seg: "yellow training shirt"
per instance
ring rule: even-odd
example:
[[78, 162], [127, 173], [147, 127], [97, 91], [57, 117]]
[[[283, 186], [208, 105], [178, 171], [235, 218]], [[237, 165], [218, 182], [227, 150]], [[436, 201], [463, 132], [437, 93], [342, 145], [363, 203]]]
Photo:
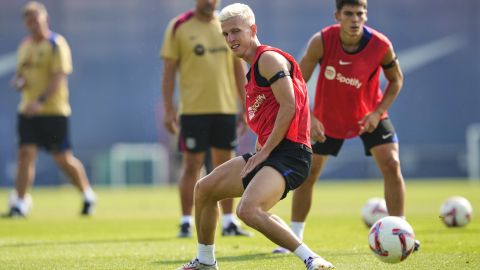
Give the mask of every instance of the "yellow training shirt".
[[177, 60], [179, 71], [180, 92], [179, 109], [179, 114], [207, 114], [211, 113], [234, 114], [238, 112], [237, 106], [238, 98], [235, 81], [234, 70], [234, 56], [228, 47], [222, 33], [220, 22], [216, 19], [209, 22], [202, 22], [195, 17], [193, 11], [179, 15], [170, 22], [165, 32], [163, 44], [160, 54], [162, 58]]
[[[72, 64], [70, 48], [64, 37], [56, 33], [51, 32], [48, 39], [45, 39], [39, 42], [34, 41], [30, 38], [26, 38], [20, 45], [17, 52], [17, 74], [26, 80], [25, 86], [21, 92], [22, 96], [19, 106], [19, 112], [22, 113], [27, 103], [37, 100], [41, 94], [43, 94], [52, 81], [53, 75], [59, 72], [69, 75], [72, 71]], [[59, 88], [54, 91], [54, 93], [47, 98], [39, 115], [67, 116], [71, 114], [71, 110], [68, 99], [68, 84], [66, 79], [60, 83]]]

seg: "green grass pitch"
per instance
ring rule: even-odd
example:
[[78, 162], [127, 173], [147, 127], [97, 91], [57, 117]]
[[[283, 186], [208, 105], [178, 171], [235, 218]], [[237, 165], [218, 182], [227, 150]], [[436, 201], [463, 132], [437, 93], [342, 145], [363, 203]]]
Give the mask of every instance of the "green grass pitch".
[[[124, 189], [97, 188], [99, 202], [95, 216], [90, 218], [79, 218], [80, 196], [71, 186], [56, 188], [37, 188], [33, 190], [34, 207], [28, 219], [0, 219], [0, 269], [116, 269], [174, 269], [196, 255], [196, 239], [176, 239], [179, 216], [178, 194], [175, 187], [132, 187]], [[383, 195], [383, 184], [379, 181], [347, 182], [320, 182], [316, 187], [314, 204], [306, 228], [305, 241], [311, 248], [335, 264], [338, 269], [480, 269], [480, 184], [463, 181], [434, 180], [418, 181], [408, 180], [407, 185], [407, 217], [422, 245], [421, 251], [412, 255], [403, 263], [392, 265], [383, 263], [374, 257], [368, 247], [367, 230], [360, 217], [360, 208], [368, 198]], [[274, 255], [270, 253], [275, 246], [257, 231], [254, 238], [222, 237], [217, 234], [216, 254], [220, 269], [228, 270], [233, 269], [304, 269], [303, 264], [293, 255]], [[447, 228], [438, 219], [441, 202], [451, 195], [461, 195], [471, 201], [474, 210], [472, 222], [463, 228]], [[272, 211], [288, 221], [291, 195], [284, 199]], [[5, 209], [8, 190], [2, 189], [0, 195], [4, 202], [0, 209]]]

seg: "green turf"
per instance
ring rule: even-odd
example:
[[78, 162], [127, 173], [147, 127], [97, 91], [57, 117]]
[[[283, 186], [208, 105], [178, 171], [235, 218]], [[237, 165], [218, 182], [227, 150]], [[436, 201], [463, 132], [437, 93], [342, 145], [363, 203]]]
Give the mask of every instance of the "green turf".
[[[82, 218], [77, 215], [80, 205], [79, 195], [70, 186], [59, 188], [37, 188], [33, 190], [34, 207], [28, 219], [0, 219], [0, 269], [174, 269], [196, 255], [196, 239], [175, 239], [179, 215], [178, 196], [175, 187], [152, 188], [148, 187], [139, 187], [124, 189], [114, 189], [98, 188], [99, 202], [94, 218]], [[367, 239], [368, 230], [360, 221], [360, 208], [368, 198], [382, 195], [383, 184], [378, 181], [363, 182], [324, 182], [317, 185], [314, 204], [305, 233], [305, 241], [314, 250], [335, 264], [338, 269], [480, 269], [480, 185], [462, 181], [407, 181], [407, 203], [408, 219], [422, 245], [421, 251], [416, 253], [400, 264], [390, 265], [378, 261], [368, 248]], [[275, 246], [257, 232], [253, 238], [233, 238], [217, 237], [216, 254], [221, 269], [304, 269], [302, 263], [293, 255], [271, 255], [271, 251]], [[461, 195], [470, 200], [474, 209], [473, 221], [464, 228], [447, 228], [437, 219], [441, 201], [452, 195]], [[290, 196], [271, 211], [289, 220]], [[6, 201], [7, 190], [2, 189], [0, 195]]]

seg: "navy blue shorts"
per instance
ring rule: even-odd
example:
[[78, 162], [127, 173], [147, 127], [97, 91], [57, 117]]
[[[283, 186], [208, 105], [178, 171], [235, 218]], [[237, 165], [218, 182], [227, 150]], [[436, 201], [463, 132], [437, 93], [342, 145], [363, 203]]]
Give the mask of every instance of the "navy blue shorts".
[[236, 133], [236, 115], [232, 114], [204, 114], [200, 115], [180, 115], [180, 124], [181, 128], [179, 140], [179, 150], [182, 152], [186, 151], [191, 152], [205, 152], [211, 147], [219, 148], [220, 149], [233, 150], [238, 144]]
[[[245, 177], [242, 179], [244, 188], [246, 188], [258, 171], [265, 166], [269, 166], [275, 169], [284, 177], [286, 184], [285, 190], [281, 198], [284, 199], [289, 191], [298, 188], [306, 179], [308, 177], [311, 165], [312, 155], [312, 150], [303, 144], [293, 142], [285, 139], [271, 152], [268, 158]], [[255, 154], [253, 153], [247, 153], [242, 156], [246, 162], [247, 160]]]
[[[364, 146], [365, 156], [371, 156], [370, 149], [378, 145], [389, 143], [398, 143], [398, 138], [392, 123], [388, 118], [387, 118], [380, 121], [377, 127], [374, 131], [370, 133], [366, 132], [360, 136], [362, 140]], [[328, 155], [337, 156], [343, 144], [344, 139], [338, 139], [327, 136], [326, 135], [327, 139], [322, 143], [317, 141], [313, 146], [312, 144], [313, 153], [320, 155]]]
[[63, 152], [71, 148], [71, 145], [69, 137], [69, 121], [68, 117], [62, 116], [42, 116], [26, 117], [20, 114], [18, 116], [17, 130], [19, 138], [19, 145], [29, 144], [33, 144], [50, 152]]

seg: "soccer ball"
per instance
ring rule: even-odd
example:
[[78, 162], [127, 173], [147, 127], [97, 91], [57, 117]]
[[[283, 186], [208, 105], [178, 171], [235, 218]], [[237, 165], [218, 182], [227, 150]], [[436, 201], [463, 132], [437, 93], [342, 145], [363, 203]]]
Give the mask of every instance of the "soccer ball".
[[413, 252], [415, 245], [415, 237], [414, 232], [409, 223], [402, 218], [393, 216], [388, 216], [379, 220], [371, 227], [368, 238], [370, 248], [377, 258], [386, 263], [398, 263], [404, 260]]
[[361, 211], [363, 222], [370, 228], [375, 222], [384, 217], [388, 216], [388, 213], [385, 201], [383, 198], [376, 198], [376, 197], [368, 200], [364, 205]]
[[472, 207], [469, 201], [463, 197], [457, 196], [448, 198], [441, 206], [440, 211], [440, 217], [443, 221], [448, 227], [460, 227], [464, 226], [469, 223], [472, 215]]

